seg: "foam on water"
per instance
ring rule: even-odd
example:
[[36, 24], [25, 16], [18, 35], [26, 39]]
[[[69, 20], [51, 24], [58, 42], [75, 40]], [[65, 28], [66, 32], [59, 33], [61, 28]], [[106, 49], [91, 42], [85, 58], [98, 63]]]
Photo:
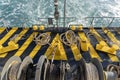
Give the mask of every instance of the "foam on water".
[[[54, 3], [53, 5], [54, 0], [0, 0], [0, 25], [1, 27], [4, 23], [5, 26], [18, 26], [20, 27], [24, 25], [31, 26], [33, 24], [39, 24], [39, 19], [37, 18], [42, 18], [53, 17], [54, 11]], [[97, 17], [101, 17], [105, 16], [110, 17], [120, 17], [120, 0], [73, 0], [67, 0], [67, 7], [66, 16], [76, 17], [78, 19], [73, 23], [81, 23], [86, 24], [84, 19], [82, 18], [92, 16]], [[60, 16], [63, 17], [64, 5], [64, 0], [59, 0], [59, 8]], [[120, 21], [120, 20], [116, 20], [116, 24], [118, 25], [118, 23], [117, 21]], [[107, 20], [106, 21], [107, 23]]]

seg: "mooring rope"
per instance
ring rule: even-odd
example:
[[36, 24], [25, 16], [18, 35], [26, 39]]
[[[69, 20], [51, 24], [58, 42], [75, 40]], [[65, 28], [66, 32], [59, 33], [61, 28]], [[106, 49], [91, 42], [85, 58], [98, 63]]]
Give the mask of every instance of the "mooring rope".
[[44, 46], [43, 45], [49, 44], [50, 39], [51, 39], [50, 35], [46, 33], [41, 33], [43, 34], [39, 34], [38, 37], [35, 33], [33, 41], [36, 41], [34, 42], [38, 45]]
[[87, 80], [99, 80], [99, 73], [95, 65], [91, 63], [86, 63], [87, 75]]
[[60, 40], [66, 45], [70, 46], [74, 44], [77, 44], [78, 39], [75, 34], [72, 30], [68, 30], [67, 32], [61, 34], [60, 36]]
[[10, 68], [10, 69], [8, 73], [8, 79], [11, 80], [17, 80], [17, 74], [19, 69], [20, 63], [16, 62], [14, 62]]
[[108, 72], [104, 72], [105, 80], [117, 80], [117, 74], [113, 73], [115, 72], [106, 71]]
[[107, 67], [107, 71], [114, 72], [117, 76], [118, 79], [120, 76], [120, 66], [114, 65], [113, 64], [109, 64]]

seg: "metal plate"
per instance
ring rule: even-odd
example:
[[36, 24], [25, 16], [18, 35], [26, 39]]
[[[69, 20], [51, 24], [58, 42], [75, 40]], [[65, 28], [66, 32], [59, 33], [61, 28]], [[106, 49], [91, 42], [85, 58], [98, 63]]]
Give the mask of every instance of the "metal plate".
[[6, 80], [5, 77], [7, 75], [8, 71], [14, 62], [17, 61], [19, 63], [21, 63], [21, 61], [20, 57], [14, 56], [13, 56], [9, 59], [8, 60], [4, 66], [1, 74], [1, 79], [0, 80]]
[[[17, 79], [18, 80], [20, 80], [22, 73], [23, 69], [25, 71], [27, 71], [27, 69], [29, 65], [29, 64], [33, 64], [33, 62], [32, 58], [31, 58], [29, 56], [25, 57], [25, 58], [21, 64], [18, 72]], [[23, 76], [22, 75], [22, 77], [23, 77]]]

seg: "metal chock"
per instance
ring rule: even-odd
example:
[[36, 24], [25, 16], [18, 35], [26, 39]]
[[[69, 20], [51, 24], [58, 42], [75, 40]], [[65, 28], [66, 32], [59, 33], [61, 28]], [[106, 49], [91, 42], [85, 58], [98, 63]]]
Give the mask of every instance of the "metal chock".
[[113, 45], [111, 46], [108, 45], [105, 41], [97, 32], [94, 28], [90, 28], [90, 32], [92, 33], [99, 43], [97, 44], [96, 45], [96, 50], [104, 52], [109, 54], [116, 55], [116, 53], [117, 47]]
[[96, 45], [96, 50], [97, 50], [107, 53], [114, 55], [116, 55], [116, 49], [114, 47], [110, 47], [105, 44], [104, 41], [100, 41], [99, 44]]
[[[52, 55], [55, 55], [54, 56], [54, 60], [67, 60], [67, 57], [62, 43], [60, 40], [60, 37], [58, 33], [54, 39], [45, 53], [45, 55], [49, 58], [47, 59], [52, 59]], [[55, 54], [53, 54], [53, 53], [54, 53]]]
[[119, 49], [120, 51], [120, 42], [115, 36], [109, 29], [103, 27], [102, 29], [105, 34], [110, 38], [112, 42], [112, 46], [117, 50]]

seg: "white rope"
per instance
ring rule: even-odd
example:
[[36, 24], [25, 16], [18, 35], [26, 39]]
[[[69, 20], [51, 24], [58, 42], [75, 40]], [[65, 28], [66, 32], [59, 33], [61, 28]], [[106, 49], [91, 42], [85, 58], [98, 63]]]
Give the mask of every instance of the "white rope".
[[107, 71], [108, 72], [104, 72], [105, 78], [105, 80], [119, 80], [117, 78], [117, 74], [113, 72]]
[[107, 71], [115, 73], [118, 79], [120, 76], [120, 66], [115, 65], [111, 64], [110, 63], [107, 67]]
[[61, 34], [60, 36], [60, 40], [66, 45], [70, 46], [74, 44], [77, 44], [78, 39], [75, 34], [72, 30], [68, 30], [67, 32]]
[[49, 44], [50, 39], [51, 39], [50, 35], [46, 33], [41, 33], [43, 34], [39, 34], [38, 37], [35, 33], [34, 37], [33, 42], [34, 40], [37, 45], [42, 45], [40, 46], [44, 45]]
[[17, 80], [17, 74], [20, 64], [21, 63], [15, 62], [14, 62], [9, 71], [9, 75], [8, 76], [9, 80]]
[[86, 63], [87, 73], [87, 80], [99, 80], [99, 74], [97, 69], [95, 65], [91, 63]]

